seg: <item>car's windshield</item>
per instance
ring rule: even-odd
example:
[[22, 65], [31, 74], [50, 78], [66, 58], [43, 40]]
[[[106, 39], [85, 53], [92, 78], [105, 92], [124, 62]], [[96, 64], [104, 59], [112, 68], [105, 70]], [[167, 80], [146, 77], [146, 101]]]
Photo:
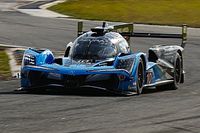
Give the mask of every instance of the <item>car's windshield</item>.
[[75, 43], [72, 50], [72, 58], [75, 59], [90, 59], [99, 60], [109, 58], [116, 56], [117, 52], [116, 48], [115, 47], [107, 38], [101, 37], [93, 37], [89, 38], [83, 37], [81, 38], [79, 38]]

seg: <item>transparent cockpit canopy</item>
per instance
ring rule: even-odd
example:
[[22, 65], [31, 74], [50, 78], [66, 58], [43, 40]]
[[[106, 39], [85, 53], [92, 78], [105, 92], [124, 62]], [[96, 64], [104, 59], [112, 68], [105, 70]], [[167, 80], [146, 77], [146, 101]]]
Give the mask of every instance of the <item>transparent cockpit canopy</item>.
[[112, 43], [109, 39], [102, 36], [98, 37], [81, 37], [74, 42], [74, 47], [73, 45], [71, 57], [76, 60], [81, 59], [88, 59], [101, 60], [103, 59], [115, 57], [117, 54], [117, 49], [113, 43], [112, 45]]

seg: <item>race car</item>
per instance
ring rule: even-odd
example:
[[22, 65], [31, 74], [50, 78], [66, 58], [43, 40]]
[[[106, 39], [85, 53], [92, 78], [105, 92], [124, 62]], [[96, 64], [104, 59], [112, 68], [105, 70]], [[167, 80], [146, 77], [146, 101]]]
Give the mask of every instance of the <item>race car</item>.
[[[53, 53], [49, 50], [40, 50], [32, 48], [25, 50], [22, 62], [21, 73], [21, 90], [37, 90], [46, 87], [51, 87], [58, 86], [66, 89], [89, 88], [100, 89], [119, 94], [126, 95], [141, 94], [143, 89], [148, 87], [155, 88], [160, 88], [177, 89], [179, 84], [184, 82], [183, 57], [183, 52], [187, 37], [187, 26], [183, 24], [182, 30], [182, 34], [171, 34], [149, 33], [139, 33], [133, 32], [134, 26], [133, 24], [125, 24], [109, 26], [104, 22], [102, 26], [93, 28], [89, 31], [83, 31], [83, 23], [78, 21], [78, 36], [74, 42], [70, 42], [66, 47], [63, 57], [54, 57]], [[142, 52], [132, 52], [130, 48], [130, 37], [149, 37], [172, 38], [178, 38], [183, 40], [181, 46], [177, 45], [173, 45], [169, 46], [165, 45], [157, 45], [150, 48], [147, 54]]]

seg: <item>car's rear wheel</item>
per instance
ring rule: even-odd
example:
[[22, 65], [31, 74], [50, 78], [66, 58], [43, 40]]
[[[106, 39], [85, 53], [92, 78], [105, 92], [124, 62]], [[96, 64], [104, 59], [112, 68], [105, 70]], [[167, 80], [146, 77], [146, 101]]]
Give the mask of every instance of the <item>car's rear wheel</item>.
[[169, 89], [174, 89], [172, 90], [178, 89], [178, 87], [181, 81], [183, 68], [182, 67], [182, 63], [181, 56], [177, 53], [174, 64], [174, 82], [169, 85]]
[[175, 58], [174, 65], [173, 80], [173, 82], [169, 84], [158, 86], [155, 88], [160, 89], [169, 89], [174, 90], [178, 89], [179, 85], [181, 82], [182, 76], [183, 76], [182, 72], [183, 70], [182, 65], [182, 61], [181, 56], [177, 53]]
[[140, 61], [138, 65], [137, 72], [137, 78], [136, 82], [137, 92], [138, 95], [142, 93], [144, 81], [144, 64], [142, 59], [140, 59]]

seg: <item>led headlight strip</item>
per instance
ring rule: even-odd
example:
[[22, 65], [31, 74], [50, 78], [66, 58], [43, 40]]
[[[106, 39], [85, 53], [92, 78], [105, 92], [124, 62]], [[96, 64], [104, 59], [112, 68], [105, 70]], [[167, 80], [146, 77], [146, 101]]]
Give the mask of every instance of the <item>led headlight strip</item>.
[[25, 53], [24, 58], [23, 62], [24, 60], [24, 65], [36, 65], [36, 57], [32, 55], [28, 54], [26, 54]]
[[119, 59], [116, 65], [116, 68], [119, 69], [124, 69], [128, 71], [129, 73], [131, 71], [133, 66], [134, 66], [134, 58], [131, 58], [127, 59]]

